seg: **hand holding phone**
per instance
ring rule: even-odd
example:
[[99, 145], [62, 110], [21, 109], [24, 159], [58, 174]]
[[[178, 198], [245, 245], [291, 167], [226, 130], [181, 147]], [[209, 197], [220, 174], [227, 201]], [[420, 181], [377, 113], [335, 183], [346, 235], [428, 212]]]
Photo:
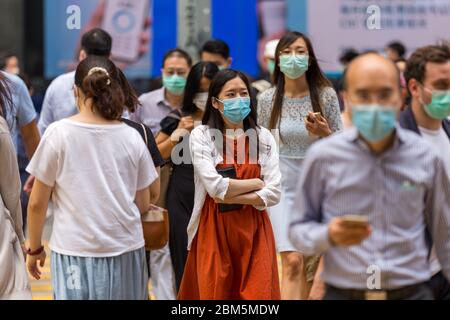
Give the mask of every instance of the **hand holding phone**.
[[309, 122], [313, 123], [317, 122], [317, 119], [319, 119], [321, 115], [321, 113], [319, 112], [313, 112], [315, 113], [310, 112], [306, 118]]
[[346, 215], [341, 218], [342, 219], [342, 223], [347, 227], [358, 227], [362, 228], [370, 226], [369, 225], [369, 221], [368, 216], [356, 215]]
[[345, 215], [347, 216], [337, 217], [332, 219], [328, 226], [328, 233], [330, 242], [335, 246], [342, 246], [346, 247], [350, 246], [359, 245], [366, 239], [369, 237], [372, 231], [369, 224], [367, 216], [351, 215]]

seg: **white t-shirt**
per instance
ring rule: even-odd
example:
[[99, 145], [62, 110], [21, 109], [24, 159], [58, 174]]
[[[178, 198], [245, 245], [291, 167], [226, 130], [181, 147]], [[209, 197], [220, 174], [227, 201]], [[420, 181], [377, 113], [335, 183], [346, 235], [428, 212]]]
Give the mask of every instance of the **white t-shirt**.
[[[448, 174], [450, 174], [450, 140], [443, 128], [436, 130], [430, 130], [419, 126], [419, 129], [423, 138], [433, 146], [443, 158], [446, 165], [446, 169]], [[434, 275], [440, 271], [441, 267], [437, 258], [436, 253], [433, 246], [430, 258], [430, 262], [432, 274]]]
[[64, 255], [87, 257], [111, 257], [142, 248], [144, 243], [140, 212], [134, 202], [137, 191], [147, 188], [158, 176], [149, 153], [142, 138], [136, 130], [125, 124], [99, 125], [86, 124], [65, 119], [51, 124], [45, 132], [41, 142], [27, 169], [29, 173], [45, 184], [54, 188], [52, 195], [54, 221], [53, 230], [49, 246], [51, 250]]

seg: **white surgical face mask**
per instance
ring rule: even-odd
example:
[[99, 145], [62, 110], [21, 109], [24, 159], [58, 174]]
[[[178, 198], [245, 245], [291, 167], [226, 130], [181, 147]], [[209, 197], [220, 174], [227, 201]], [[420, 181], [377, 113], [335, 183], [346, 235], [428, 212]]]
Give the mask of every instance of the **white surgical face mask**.
[[207, 101], [208, 97], [208, 93], [206, 92], [202, 92], [204, 93], [199, 93], [195, 96], [193, 101], [194, 103], [200, 110], [205, 111]]

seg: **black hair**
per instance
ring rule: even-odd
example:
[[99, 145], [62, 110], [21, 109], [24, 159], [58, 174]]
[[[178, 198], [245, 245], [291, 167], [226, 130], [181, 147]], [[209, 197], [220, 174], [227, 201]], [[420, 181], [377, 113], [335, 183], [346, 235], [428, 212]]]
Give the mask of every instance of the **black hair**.
[[92, 99], [93, 102], [92, 107], [94, 112], [98, 112], [102, 117], [108, 120], [120, 120], [122, 116], [126, 99], [121, 84], [118, 80], [119, 78], [117, 68], [112, 61], [105, 57], [92, 55], [80, 62], [75, 73], [75, 84], [83, 93], [86, 99]]
[[419, 83], [423, 84], [426, 78], [426, 65], [429, 63], [445, 63], [450, 61], [450, 47], [446, 45], [442, 44], [443, 45], [431, 45], [420, 48], [415, 51], [411, 56], [407, 62], [406, 70], [404, 75], [407, 85], [411, 79], [416, 79]]
[[341, 56], [339, 58], [340, 63], [344, 65], [347, 64], [348, 64], [353, 60], [359, 56], [359, 52], [352, 48], [349, 49], [345, 50]]
[[7, 80], [3, 73], [4, 72], [0, 72], [0, 116], [4, 117], [6, 120], [8, 108], [12, 106], [12, 99], [11, 94]]
[[166, 53], [163, 58], [163, 67], [164, 67], [166, 60], [172, 57], [177, 57], [184, 58], [186, 61], [189, 67], [191, 67], [193, 62], [191, 56], [185, 51], [179, 48], [174, 48], [176, 49], [172, 49], [167, 52]]
[[201, 78], [205, 77], [212, 80], [219, 71], [219, 70], [216, 64], [209, 62], [200, 62], [193, 66], [188, 76], [183, 100], [183, 105], [182, 110], [184, 114], [188, 114], [192, 115], [197, 111], [197, 107], [193, 102], [196, 94], [199, 93], [200, 84]]
[[112, 48], [112, 37], [104, 30], [99, 28], [95, 28], [83, 34], [81, 41], [81, 48], [85, 51], [87, 55], [94, 55], [106, 57], [110, 56]]
[[398, 55], [400, 59], [404, 57], [406, 53], [406, 49], [405, 45], [398, 41], [395, 41], [388, 44], [387, 47], [388, 48], [396, 52]]
[[242, 72], [230, 69], [219, 71], [212, 81], [209, 90], [208, 98], [204, 115], [202, 121], [202, 125], [207, 125], [212, 129], [217, 129], [224, 133], [225, 128], [223, 119], [220, 111], [213, 107], [212, 99], [217, 98], [225, 85], [230, 81], [239, 77], [245, 84], [250, 96], [250, 104], [251, 112], [244, 120], [244, 131], [251, 129], [255, 129], [259, 128], [257, 122], [256, 100], [247, 77]]
[[0, 70], [1, 70], [5, 69], [7, 61], [7, 60], [11, 59], [9, 58], [17, 57], [17, 55], [11, 52], [7, 52], [0, 54]]
[[130, 113], [134, 113], [136, 110], [141, 104], [139, 101], [138, 96], [135, 90], [128, 81], [125, 75], [121, 69], [117, 67], [117, 72], [118, 82], [123, 92], [124, 96], [124, 104], [127, 109]]
[[227, 43], [221, 40], [208, 40], [203, 46], [201, 50], [201, 53], [206, 52], [213, 54], [217, 54], [224, 58], [224, 59], [228, 59], [230, 56], [230, 49]]

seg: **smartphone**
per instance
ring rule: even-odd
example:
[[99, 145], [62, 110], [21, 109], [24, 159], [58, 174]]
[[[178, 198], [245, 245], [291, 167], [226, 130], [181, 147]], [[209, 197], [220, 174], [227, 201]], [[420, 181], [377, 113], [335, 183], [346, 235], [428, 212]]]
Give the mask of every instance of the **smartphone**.
[[346, 216], [342, 216], [342, 219], [345, 224], [350, 227], [366, 227], [369, 225], [369, 221], [368, 216], [356, 215], [344, 215]]
[[310, 122], [315, 122], [315, 119], [321, 116], [321, 113], [319, 112], [315, 112], [311, 114], [310, 113], [307, 117], [307, 120]]
[[137, 60], [139, 56], [140, 38], [142, 32], [145, 25], [145, 21], [149, 14], [150, 0], [107, 0], [105, 8], [105, 13], [102, 27], [110, 34], [113, 39], [112, 52], [111, 54], [113, 59], [126, 62], [133, 62]]

